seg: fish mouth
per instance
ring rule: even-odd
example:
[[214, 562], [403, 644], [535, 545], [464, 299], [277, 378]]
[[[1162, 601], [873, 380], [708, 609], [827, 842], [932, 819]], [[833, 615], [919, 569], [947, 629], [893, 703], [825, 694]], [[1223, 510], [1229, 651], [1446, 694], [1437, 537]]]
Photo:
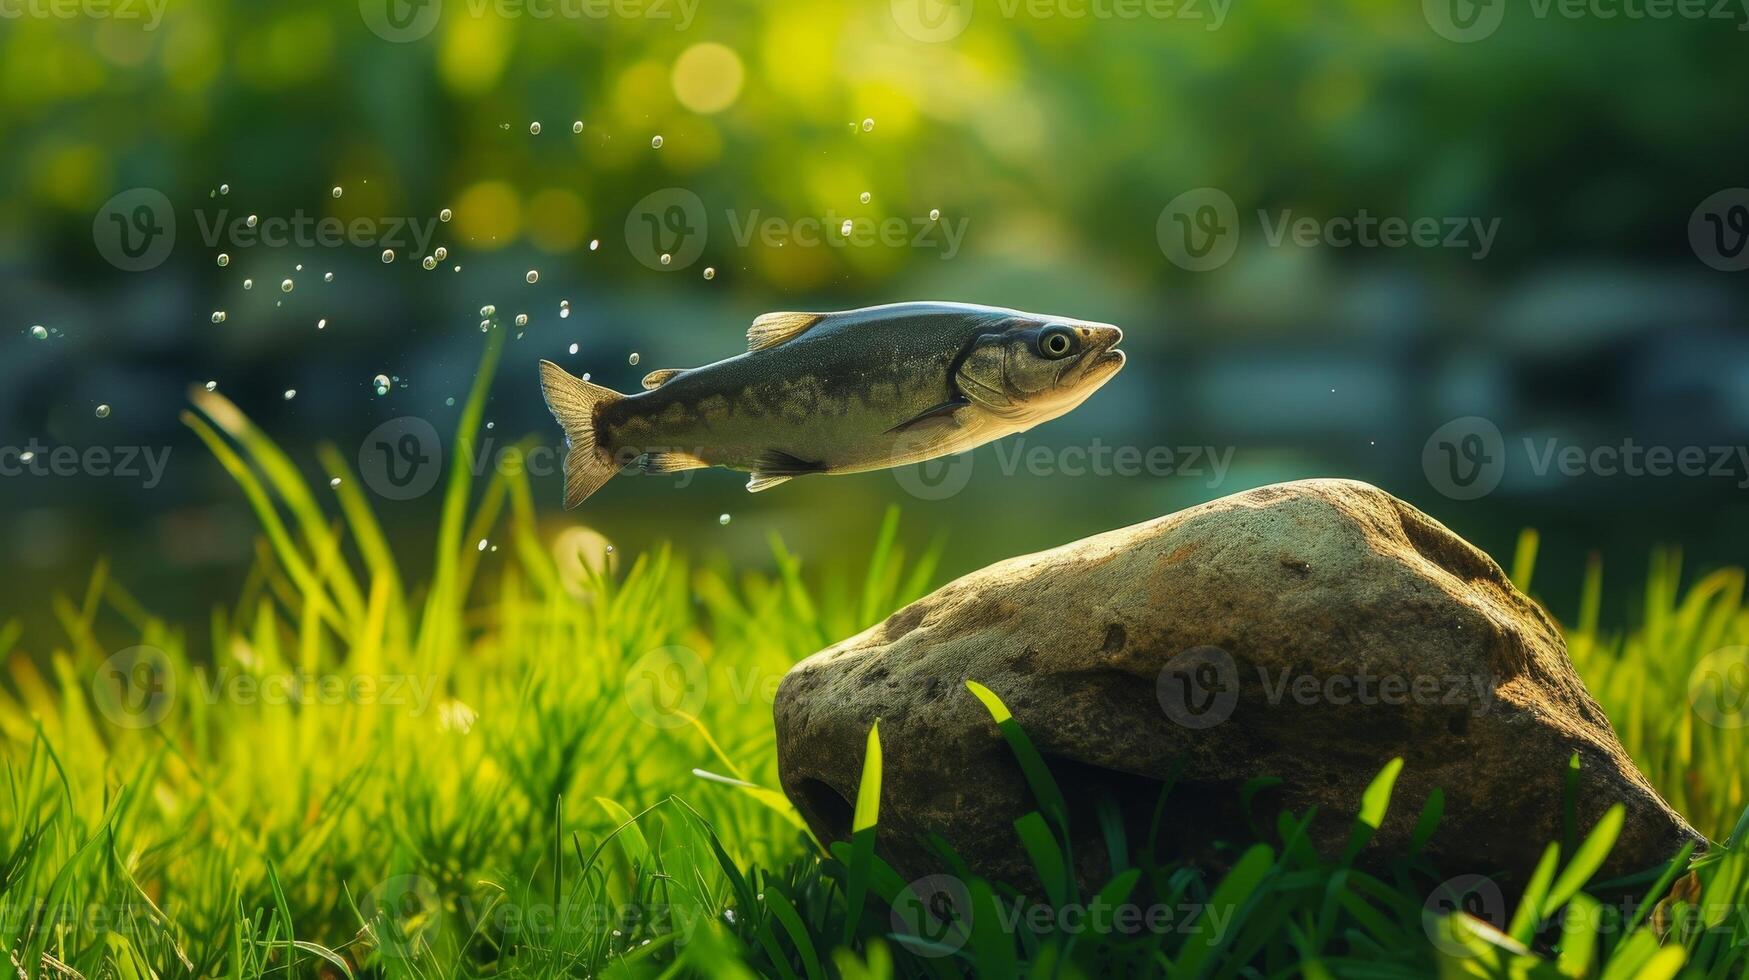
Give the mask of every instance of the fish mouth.
[[1102, 324], [1091, 327], [1097, 345], [1091, 357], [1087, 359], [1086, 377], [1096, 383], [1101, 383], [1117, 373], [1126, 362], [1126, 354], [1116, 347], [1123, 339], [1122, 330], [1115, 326]]

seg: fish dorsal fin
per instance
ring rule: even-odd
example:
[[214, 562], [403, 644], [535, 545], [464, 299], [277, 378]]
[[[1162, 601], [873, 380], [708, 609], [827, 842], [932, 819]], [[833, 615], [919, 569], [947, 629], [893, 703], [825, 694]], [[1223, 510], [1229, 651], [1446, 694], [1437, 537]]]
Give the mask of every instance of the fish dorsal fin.
[[824, 318], [825, 314], [798, 312], [774, 312], [759, 316], [748, 329], [748, 351], [753, 352], [775, 347], [800, 335]]
[[660, 369], [648, 373], [642, 380], [642, 385], [645, 390], [652, 390], [671, 380], [686, 369]]

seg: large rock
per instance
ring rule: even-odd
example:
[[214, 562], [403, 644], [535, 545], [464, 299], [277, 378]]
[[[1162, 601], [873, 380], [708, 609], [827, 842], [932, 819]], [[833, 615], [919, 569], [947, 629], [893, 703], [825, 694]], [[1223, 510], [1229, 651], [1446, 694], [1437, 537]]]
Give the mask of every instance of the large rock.
[[1279, 808], [1318, 809], [1316, 844], [1339, 852], [1366, 785], [1393, 756], [1407, 760], [1370, 858], [1404, 850], [1431, 789], [1443, 788], [1446, 812], [1429, 852], [1447, 870], [1524, 872], [1563, 831], [1563, 780], [1574, 752], [1581, 760], [1577, 797], [1578, 826], [1588, 829], [1614, 802], [1626, 805], [1626, 823], [1604, 874], [1632, 871], [1669, 859], [1686, 840], [1701, 840], [1639, 774], [1570, 664], [1558, 627], [1541, 607], [1515, 589], [1497, 563], [1432, 519], [1379, 489], [1353, 481], [1317, 480], [1260, 488], [1049, 551], [1002, 562], [947, 585], [876, 626], [798, 664], [783, 680], [775, 704], [781, 785], [822, 840], [847, 838], [867, 730], [879, 718], [883, 744], [882, 850], [908, 876], [938, 870], [920, 838], [938, 832], [981, 874], [1021, 884], [1033, 881], [1012, 821], [1037, 806], [989, 714], [965, 687], [970, 678], [996, 691], [1046, 756], [1071, 803], [1078, 870], [1088, 885], [1107, 874], [1093, 803], [1110, 794], [1125, 815], [1133, 852], [1144, 838], [1161, 782], [1183, 765], [1164, 812], [1161, 848], [1217, 867], [1226, 855], [1214, 844], [1246, 835], [1241, 788], [1256, 776], [1280, 777], [1279, 785], [1254, 799], [1251, 810], [1271, 825]]

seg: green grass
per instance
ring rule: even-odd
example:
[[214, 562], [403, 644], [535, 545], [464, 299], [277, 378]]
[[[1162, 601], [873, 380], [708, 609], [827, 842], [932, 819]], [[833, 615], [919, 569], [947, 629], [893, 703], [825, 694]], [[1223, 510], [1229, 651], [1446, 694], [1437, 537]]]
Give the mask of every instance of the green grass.
[[[220, 396], [199, 392], [187, 421], [239, 484], [261, 521], [260, 558], [231, 605], [214, 610], [197, 648], [186, 628], [154, 618], [99, 566], [82, 592], [55, 604], [63, 635], [42, 649], [0, 625], [10, 676], [0, 700], [0, 938], [16, 971], [33, 976], [569, 976], [694, 974], [805, 977], [951, 976], [973, 968], [996, 975], [1093, 976], [1124, 970], [1187, 977], [1496, 975], [1598, 977], [1742, 975], [1749, 932], [1740, 913], [1749, 890], [1749, 833], [1694, 864], [1676, 854], [1666, 876], [1634, 886], [1662, 904], [1603, 905], [1586, 892], [1614, 834], [1610, 817], [1556, 845], [1500, 933], [1426, 908], [1443, 876], [1415, 854], [1371, 873], [1353, 863], [1389, 806], [1421, 808], [1420, 842], [1437, 833], [1438, 803], [1391, 799], [1398, 764], [1379, 774], [1343, 854], [1315, 854], [1300, 834], [1308, 814], [1253, 814], [1256, 830], [1225, 877], [1207, 878], [1157, 855], [1100, 812], [1116, 876], [1095, 895], [1080, 895], [1067, 871], [1068, 807], [1026, 733], [996, 693], [974, 686], [962, 695], [1011, 745], [1041, 805], [1015, 826], [1040, 875], [1030, 897], [961, 872], [947, 907], [905, 882], [879, 858], [879, 732], [871, 732], [853, 839], [822, 850], [777, 792], [769, 695], [789, 665], [919, 595], [932, 583], [934, 555], [904, 556], [891, 513], [860, 581], [821, 581], [774, 541], [772, 573], [750, 573], [660, 550], [632, 557], [594, 552], [586, 535], [544, 533], [524, 477], [500, 471], [476, 484], [458, 467], [446, 486], [429, 583], [407, 582], [343, 456], [324, 447], [316, 482]], [[1699, 720], [1690, 697], [1741, 682], [1714, 651], [1749, 642], [1741, 572], [1718, 572], [1682, 590], [1675, 558], [1658, 557], [1633, 631], [1603, 630], [1596, 566], [1570, 638], [1576, 663], [1654, 784], [1714, 840], [1729, 836], [1744, 808], [1745, 733]], [[1049, 922], [1053, 909], [1128, 905], [1176, 910], [1175, 927], [1134, 933]], [[472, 443], [503, 334], [494, 332], [454, 444]], [[1514, 574], [1528, 588], [1536, 541], [1527, 535]], [[273, 679], [307, 678], [298, 698]]]

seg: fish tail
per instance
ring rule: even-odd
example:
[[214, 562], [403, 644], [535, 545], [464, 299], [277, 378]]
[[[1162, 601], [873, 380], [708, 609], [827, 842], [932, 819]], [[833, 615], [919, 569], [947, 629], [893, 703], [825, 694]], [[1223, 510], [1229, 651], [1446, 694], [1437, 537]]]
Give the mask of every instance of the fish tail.
[[564, 463], [566, 509], [574, 508], [598, 489], [617, 472], [610, 452], [598, 443], [594, 425], [598, 407], [626, 397], [618, 392], [577, 378], [550, 361], [542, 360], [539, 365], [542, 390], [548, 409], [565, 431], [568, 450]]

